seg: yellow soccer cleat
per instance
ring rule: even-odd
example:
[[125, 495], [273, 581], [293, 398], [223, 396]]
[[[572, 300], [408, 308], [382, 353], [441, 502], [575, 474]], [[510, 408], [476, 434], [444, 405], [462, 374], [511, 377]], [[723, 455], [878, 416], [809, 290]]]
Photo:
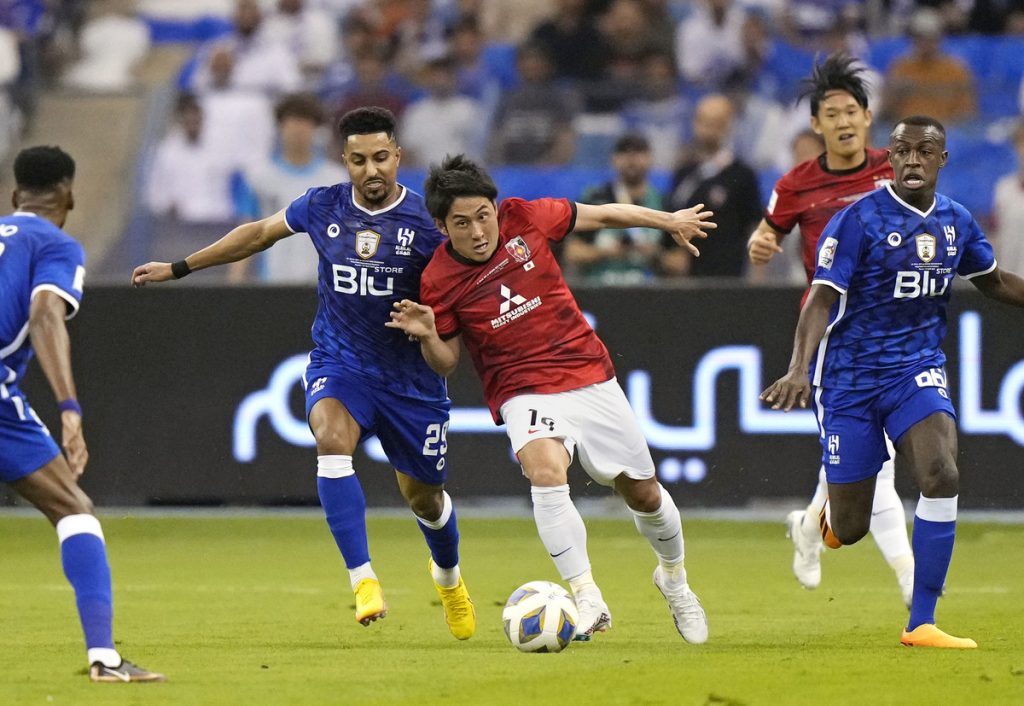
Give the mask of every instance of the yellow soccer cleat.
[[963, 649], [972, 649], [977, 647], [977, 643], [972, 639], [952, 636], [939, 629], [933, 624], [923, 624], [911, 631], [903, 630], [901, 638], [901, 644], [910, 647], [929, 647]]
[[355, 588], [356, 605], [355, 612], [355, 620], [365, 626], [376, 620], [387, 616], [387, 608], [379, 580], [367, 578], [360, 581]]
[[[446, 622], [452, 635], [459, 640], [467, 640], [475, 634], [476, 626], [476, 620], [475, 607], [461, 576], [456, 586], [449, 588], [442, 587], [434, 580], [434, 585], [440, 598], [444, 611]], [[433, 563], [432, 558], [428, 563], [428, 569], [432, 573]]]

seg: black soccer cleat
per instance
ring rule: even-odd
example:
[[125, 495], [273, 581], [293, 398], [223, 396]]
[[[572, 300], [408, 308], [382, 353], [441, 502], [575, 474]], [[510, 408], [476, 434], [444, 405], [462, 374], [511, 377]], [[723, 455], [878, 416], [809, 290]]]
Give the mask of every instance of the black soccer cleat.
[[162, 682], [166, 681], [165, 675], [147, 670], [126, 660], [122, 660], [121, 664], [115, 668], [108, 667], [99, 662], [92, 663], [89, 670], [89, 677], [92, 682], [124, 683], [135, 682]]

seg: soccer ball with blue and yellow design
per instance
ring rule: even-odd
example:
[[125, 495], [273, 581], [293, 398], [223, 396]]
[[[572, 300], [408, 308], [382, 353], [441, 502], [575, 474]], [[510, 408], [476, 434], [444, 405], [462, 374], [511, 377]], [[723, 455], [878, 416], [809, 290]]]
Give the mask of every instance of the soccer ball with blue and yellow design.
[[547, 581], [531, 581], [517, 588], [508, 599], [502, 614], [505, 633], [511, 643], [520, 651], [549, 653], [561, 651], [572, 642], [578, 623], [578, 613], [572, 597], [564, 588], [555, 583]]

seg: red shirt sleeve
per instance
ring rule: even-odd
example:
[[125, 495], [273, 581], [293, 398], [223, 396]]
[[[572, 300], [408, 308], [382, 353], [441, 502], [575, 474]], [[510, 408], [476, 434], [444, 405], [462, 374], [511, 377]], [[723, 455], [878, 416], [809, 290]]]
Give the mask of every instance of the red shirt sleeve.
[[515, 230], [525, 230], [527, 224], [550, 241], [560, 241], [575, 227], [576, 215], [576, 206], [574, 202], [560, 198], [546, 198], [530, 201], [517, 198], [508, 198], [502, 201], [498, 215], [502, 225], [502, 231], [513, 235]]
[[796, 225], [803, 210], [803, 206], [800, 202], [797, 194], [790, 185], [791, 171], [778, 180], [770, 196], [765, 212], [764, 218], [770, 226], [783, 233], [789, 233]]
[[432, 275], [434, 268], [427, 267], [422, 276], [420, 291], [422, 304], [429, 306], [433, 309], [435, 317], [435, 326], [439, 336], [443, 339], [448, 339], [459, 334], [460, 330], [458, 320], [449, 303], [451, 298], [440, 291], [436, 285]]

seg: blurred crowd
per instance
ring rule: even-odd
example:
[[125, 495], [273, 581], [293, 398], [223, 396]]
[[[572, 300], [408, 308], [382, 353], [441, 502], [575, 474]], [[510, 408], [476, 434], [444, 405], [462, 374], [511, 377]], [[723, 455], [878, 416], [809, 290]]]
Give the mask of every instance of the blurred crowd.
[[[608, 283], [697, 276], [800, 277], [795, 261], [770, 273], [747, 271], [744, 244], [759, 219], [772, 179], [822, 149], [818, 137], [808, 130], [809, 108], [793, 101], [815, 57], [841, 50], [860, 58], [868, 72], [878, 145], [894, 119], [918, 112], [933, 115], [957, 132], [1019, 145], [1013, 122], [1021, 113], [1024, 54], [1024, 0], [278, 0], [226, 0], [232, 6], [223, 31], [200, 41], [178, 78], [173, 125], [156, 150], [145, 191], [145, 203], [158, 220], [156, 241], [188, 231], [198, 243], [238, 222], [274, 213], [309, 185], [346, 178], [330, 127], [343, 112], [361, 105], [387, 106], [398, 116], [403, 169], [420, 170], [448, 154], [465, 153], [492, 166], [605, 170], [608, 177], [564, 195], [584, 201], [624, 201], [676, 209], [702, 202], [720, 214], [715, 248], [693, 262], [658, 232], [601, 232], [570, 239], [560, 256], [573, 275]], [[230, 273], [232, 281], [309, 282], [315, 275], [315, 259], [281, 253]]]

